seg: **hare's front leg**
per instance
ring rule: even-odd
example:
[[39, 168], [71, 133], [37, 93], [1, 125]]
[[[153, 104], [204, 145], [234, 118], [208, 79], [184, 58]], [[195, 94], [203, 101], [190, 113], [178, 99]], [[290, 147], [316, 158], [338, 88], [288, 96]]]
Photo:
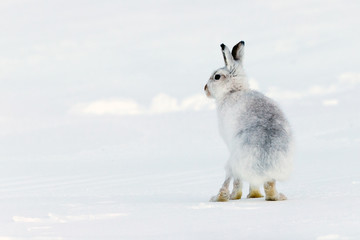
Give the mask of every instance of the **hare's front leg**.
[[229, 186], [231, 179], [231, 177], [226, 177], [226, 178], [220, 190], [219, 189], [219, 193], [211, 198], [210, 201], [215, 202], [224, 202], [229, 200], [230, 196], [229, 190]]
[[269, 201], [274, 201], [285, 200], [287, 199], [285, 195], [281, 193], [278, 193], [276, 189], [276, 181], [274, 180], [272, 181], [266, 182], [264, 185], [265, 195], [266, 193], [266, 197], [265, 199]]
[[240, 179], [235, 179], [233, 185], [233, 190], [230, 196], [231, 201], [232, 200], [236, 200], [241, 199], [242, 195], [242, 183]]
[[260, 191], [259, 187], [254, 185], [250, 184], [249, 191], [249, 195], [248, 193], [247, 198], [262, 198], [263, 196]]

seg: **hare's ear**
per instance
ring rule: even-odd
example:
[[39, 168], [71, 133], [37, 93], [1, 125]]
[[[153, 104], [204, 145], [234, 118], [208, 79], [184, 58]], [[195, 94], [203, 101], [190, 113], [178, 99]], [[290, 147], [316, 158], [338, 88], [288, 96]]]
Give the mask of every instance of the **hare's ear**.
[[235, 60], [241, 63], [239, 64], [243, 64], [242, 63], [244, 53], [244, 49], [245, 43], [244, 41], [241, 41], [233, 47], [232, 51], [232, 55], [234, 59]]
[[221, 44], [222, 53], [224, 58], [225, 64], [225, 65], [229, 71], [233, 70], [235, 66], [235, 62], [233, 56], [231, 54], [229, 49], [223, 44]]

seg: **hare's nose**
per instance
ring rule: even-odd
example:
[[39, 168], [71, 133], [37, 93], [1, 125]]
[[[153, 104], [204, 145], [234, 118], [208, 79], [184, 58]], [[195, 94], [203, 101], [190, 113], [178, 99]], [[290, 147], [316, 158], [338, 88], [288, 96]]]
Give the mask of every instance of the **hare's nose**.
[[204, 88], [205, 93], [207, 97], [212, 97], [207, 85], [207, 83]]

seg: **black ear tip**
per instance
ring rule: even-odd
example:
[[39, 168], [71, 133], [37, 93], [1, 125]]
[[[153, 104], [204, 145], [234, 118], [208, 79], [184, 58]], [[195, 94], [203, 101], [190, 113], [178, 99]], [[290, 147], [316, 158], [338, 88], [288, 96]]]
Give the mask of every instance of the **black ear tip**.
[[225, 49], [225, 45], [223, 43], [220, 45], [223, 51]]
[[243, 45], [245, 45], [245, 42], [243, 41], [238, 42]]

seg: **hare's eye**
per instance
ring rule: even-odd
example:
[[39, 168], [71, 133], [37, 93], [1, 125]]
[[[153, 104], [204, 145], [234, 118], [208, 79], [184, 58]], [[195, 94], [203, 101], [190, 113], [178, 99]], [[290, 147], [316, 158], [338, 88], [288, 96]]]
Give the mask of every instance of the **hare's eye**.
[[221, 75], [219, 74], [217, 74], [214, 76], [215, 80], [219, 80], [221, 77]]

